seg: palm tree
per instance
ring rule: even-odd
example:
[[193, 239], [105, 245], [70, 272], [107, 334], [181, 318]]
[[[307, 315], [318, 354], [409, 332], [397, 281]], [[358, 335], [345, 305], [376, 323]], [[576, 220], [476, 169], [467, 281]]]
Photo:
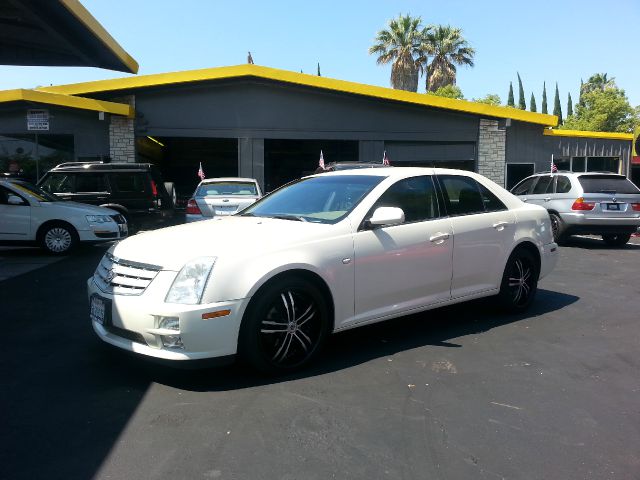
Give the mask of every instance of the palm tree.
[[392, 88], [416, 92], [418, 87], [418, 79], [421, 68], [420, 64], [415, 61], [420, 56], [423, 37], [420, 17], [412, 17], [408, 14], [405, 16], [401, 15], [396, 19], [391, 19], [388, 24], [388, 29], [380, 30], [376, 36], [374, 45], [369, 48], [369, 54], [378, 54], [377, 63], [382, 64], [392, 63], [391, 76], [390, 81]]
[[425, 29], [423, 42], [421, 46], [422, 54], [419, 58], [422, 65], [426, 66], [429, 57], [433, 58], [426, 68], [427, 75], [426, 84], [427, 90], [432, 92], [443, 86], [456, 83], [456, 65], [463, 65], [474, 66], [473, 58], [476, 52], [462, 36], [462, 30], [449, 26], [438, 25]]

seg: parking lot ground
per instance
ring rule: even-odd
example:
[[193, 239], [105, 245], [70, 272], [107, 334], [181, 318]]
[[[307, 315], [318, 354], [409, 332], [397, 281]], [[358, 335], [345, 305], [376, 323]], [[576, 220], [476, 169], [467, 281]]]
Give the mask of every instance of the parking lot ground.
[[640, 238], [620, 250], [607, 248], [598, 239], [578, 238], [561, 250], [558, 268], [541, 282], [535, 305], [525, 315], [507, 316], [496, 313], [489, 300], [444, 308], [334, 335], [314, 366], [291, 377], [263, 378], [239, 366], [191, 371], [164, 368], [104, 347], [95, 339], [87, 318], [86, 283], [106, 247], [88, 248], [62, 260], [0, 282], [3, 342], [0, 366], [0, 479], [136, 478], [171, 479], [379, 479], [637, 479], [640, 471]]
[[0, 247], [0, 282], [8, 279], [40, 268], [62, 259], [62, 257], [57, 257], [49, 255], [34, 247]]

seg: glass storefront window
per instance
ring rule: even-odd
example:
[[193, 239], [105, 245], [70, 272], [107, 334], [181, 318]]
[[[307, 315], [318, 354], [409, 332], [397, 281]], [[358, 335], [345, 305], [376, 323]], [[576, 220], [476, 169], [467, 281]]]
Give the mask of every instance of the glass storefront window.
[[588, 157], [587, 162], [587, 171], [591, 172], [595, 171], [602, 172], [610, 172], [619, 173], [619, 157]]
[[585, 171], [586, 161], [585, 157], [573, 157], [571, 163], [571, 171], [576, 172], [583, 172]]
[[55, 135], [38, 133], [40, 134], [8, 134], [0, 135], [0, 172], [4, 172], [19, 176], [31, 181], [37, 181], [44, 173], [58, 164], [74, 160], [74, 135]]

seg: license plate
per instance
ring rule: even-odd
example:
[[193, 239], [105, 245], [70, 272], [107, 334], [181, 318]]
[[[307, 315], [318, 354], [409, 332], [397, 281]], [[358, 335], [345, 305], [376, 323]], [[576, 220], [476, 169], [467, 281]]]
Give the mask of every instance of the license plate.
[[107, 302], [108, 301], [97, 295], [92, 295], [90, 302], [90, 316], [91, 320], [96, 322], [102, 325], [104, 325], [107, 318]]
[[216, 209], [218, 214], [230, 214], [235, 213], [236, 209], [237, 211], [237, 206], [217, 206]]
[[620, 204], [614, 203], [609, 203], [611, 204], [607, 204], [607, 210], [612, 210], [619, 211], [620, 209]]

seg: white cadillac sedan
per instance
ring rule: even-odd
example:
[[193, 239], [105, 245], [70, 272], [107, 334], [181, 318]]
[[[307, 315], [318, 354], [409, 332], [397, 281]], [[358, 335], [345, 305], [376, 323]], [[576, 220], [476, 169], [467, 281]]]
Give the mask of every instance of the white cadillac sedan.
[[306, 177], [291, 183], [256, 202], [239, 214], [145, 233], [124, 240], [108, 250], [88, 284], [91, 323], [98, 336], [106, 342], [126, 350], [161, 359], [177, 361], [217, 358], [225, 362], [237, 355], [261, 371], [290, 372], [312, 360], [330, 333], [476, 298], [494, 296], [497, 303], [511, 311], [524, 311], [534, 299], [538, 281], [555, 267], [558, 246], [553, 242], [549, 216], [544, 208], [524, 203], [491, 181], [475, 173], [446, 169], [397, 167], [386, 169], [348, 170]]

